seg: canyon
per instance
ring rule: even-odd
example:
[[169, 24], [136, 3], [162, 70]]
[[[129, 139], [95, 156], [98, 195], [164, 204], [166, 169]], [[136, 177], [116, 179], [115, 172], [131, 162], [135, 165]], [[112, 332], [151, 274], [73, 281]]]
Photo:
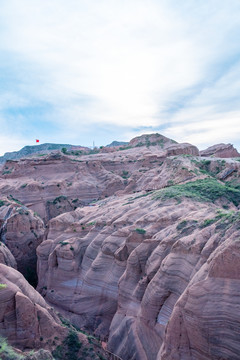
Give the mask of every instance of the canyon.
[[137, 136], [128, 143], [118, 143], [114, 146], [91, 150], [82, 147], [57, 149], [45, 153], [29, 153], [18, 159], [4, 159], [0, 171], [0, 342], [0, 358], [12, 359], [4, 348], [10, 347], [16, 359], [36, 360], [47, 359], [113, 359], [132, 360], [239, 360], [240, 346], [239, 316], [240, 295], [240, 153], [230, 144], [217, 144], [201, 152], [196, 146], [186, 143], [180, 143], [159, 134]]

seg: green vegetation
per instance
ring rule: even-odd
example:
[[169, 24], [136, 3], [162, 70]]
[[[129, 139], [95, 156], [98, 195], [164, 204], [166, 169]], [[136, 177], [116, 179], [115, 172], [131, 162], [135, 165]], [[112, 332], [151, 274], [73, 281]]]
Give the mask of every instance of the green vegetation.
[[[107, 360], [101, 353], [101, 345], [98, 339], [87, 332], [76, 327], [76, 326], [72, 325], [70, 321], [59, 314], [59, 317], [64, 327], [68, 328], [69, 332], [67, 336], [64, 340], [62, 344], [57, 347], [55, 351], [52, 353], [55, 359], [56, 360], [74, 360], [87, 359], [91, 358], [97, 360]], [[86, 335], [88, 340], [89, 344], [85, 346], [80, 342], [78, 337], [78, 333]], [[95, 349], [91, 345], [95, 345]], [[98, 349], [96, 352], [96, 348]]]
[[0, 289], [3, 289], [7, 287], [7, 285], [2, 283], [0, 283]]
[[67, 197], [62, 195], [54, 199], [52, 203], [55, 205], [58, 203], [61, 203], [59, 202], [63, 201], [67, 199]]
[[23, 205], [19, 200], [15, 198], [10, 194], [8, 197], [9, 199], [14, 201], [20, 205]]
[[203, 228], [208, 226], [212, 224], [218, 220], [215, 218], [212, 219], [205, 219], [203, 222], [200, 226], [200, 228]]
[[0, 207], [4, 206], [5, 204], [6, 203], [2, 200], [0, 200]]
[[122, 172], [122, 176], [121, 174], [122, 178], [126, 179], [130, 176], [128, 171], [124, 170]]
[[213, 202], [220, 198], [224, 198], [232, 202], [237, 207], [240, 203], [240, 190], [231, 187], [212, 178], [207, 178], [203, 179], [200, 179], [193, 182], [189, 182], [184, 184], [176, 185], [163, 189], [156, 191], [153, 196], [153, 199], [159, 199], [164, 200], [173, 198], [179, 201], [184, 197], [190, 198], [194, 199], [198, 201], [211, 201]]
[[60, 241], [59, 244], [61, 244], [61, 247], [69, 244], [70, 243], [66, 241], [64, 242], [65, 241]]
[[65, 359], [77, 360], [79, 359], [78, 354], [82, 346], [82, 343], [80, 342], [76, 331], [70, 329], [68, 334], [66, 338], [64, 339], [63, 344], [64, 345], [59, 345], [52, 353], [54, 357], [55, 358], [60, 360]]
[[94, 221], [87, 223], [86, 226], [94, 226], [96, 223], [96, 221]]
[[236, 223], [240, 222], [240, 212], [238, 211], [231, 211], [223, 212], [220, 208], [218, 211], [217, 209], [217, 214], [214, 218], [210, 219], [206, 219], [200, 224], [200, 228], [203, 228], [208, 226], [212, 224], [217, 222], [216, 229], [216, 230], [220, 229], [224, 229], [227, 228], [234, 223]]
[[177, 225], [177, 230], [179, 231], [183, 229], [187, 224], [187, 222], [188, 221], [184, 220]]
[[135, 231], [140, 234], [144, 235], [146, 232], [146, 230], [141, 228], [136, 228]]
[[27, 185], [27, 183], [26, 183], [22, 185], [21, 186], [22, 189], [26, 187]]
[[4, 338], [0, 337], [0, 360], [2, 356], [3, 357], [6, 359], [11, 360], [19, 360], [24, 358], [24, 357], [16, 353], [11, 346], [9, 346], [7, 342]]

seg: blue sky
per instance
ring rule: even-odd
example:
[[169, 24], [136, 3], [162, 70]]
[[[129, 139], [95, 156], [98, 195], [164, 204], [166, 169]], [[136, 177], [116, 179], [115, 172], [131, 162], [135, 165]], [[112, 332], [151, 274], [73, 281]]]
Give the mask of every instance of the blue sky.
[[19, 149], [25, 145], [34, 144], [37, 137], [42, 142], [70, 143], [91, 146], [94, 141], [97, 146], [105, 145], [114, 140], [128, 141], [133, 137], [143, 133], [159, 132], [180, 142], [191, 142], [201, 149], [219, 142], [232, 143], [240, 150], [240, 0], [127, 0], [0, 0], [0, 154]]

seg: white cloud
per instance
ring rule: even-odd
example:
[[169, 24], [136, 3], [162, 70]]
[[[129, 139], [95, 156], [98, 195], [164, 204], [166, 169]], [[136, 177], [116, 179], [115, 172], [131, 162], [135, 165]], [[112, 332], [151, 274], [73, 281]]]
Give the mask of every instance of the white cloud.
[[[238, 1], [221, 2], [213, 0], [204, 3], [191, 0], [180, 2], [169, 0], [121, 0], [78, 0], [50, 0], [9, 0], [1, 5], [0, 21], [2, 30], [0, 34], [0, 51], [14, 62], [14, 70], [18, 75], [18, 86], [13, 86], [4, 91], [2, 99], [9, 98], [11, 102], [0, 100], [0, 109], [7, 109], [14, 105], [14, 98], [17, 106], [45, 102], [51, 106], [51, 122], [59, 125], [65, 133], [75, 131], [78, 124], [80, 128], [86, 124], [109, 124], [134, 128], [148, 126], [157, 127], [169, 123], [169, 128], [164, 131], [174, 139], [174, 133], [179, 141], [179, 136], [196, 140], [198, 145], [201, 137], [195, 135], [194, 131], [200, 131], [207, 120], [215, 125], [215, 119], [228, 117], [227, 112], [238, 109], [223, 110], [227, 113], [220, 115], [219, 105], [223, 104], [226, 90], [230, 99], [240, 90], [239, 78], [236, 71], [225, 74], [227, 59], [235, 56], [237, 49], [236, 43], [240, 28], [240, 6]], [[183, 107], [172, 114], [169, 111], [169, 105], [173, 102]], [[180, 96], [187, 91], [191, 95], [186, 103]], [[194, 89], [203, 83], [200, 93], [194, 93]], [[193, 122], [199, 122], [199, 130], [194, 128]], [[176, 125], [184, 122], [185, 126]]]

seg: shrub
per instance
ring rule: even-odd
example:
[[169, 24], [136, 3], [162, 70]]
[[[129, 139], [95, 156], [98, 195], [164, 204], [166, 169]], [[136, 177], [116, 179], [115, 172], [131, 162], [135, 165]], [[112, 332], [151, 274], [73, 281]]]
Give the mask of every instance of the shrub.
[[135, 231], [140, 234], [144, 235], [146, 232], [146, 230], [141, 228], [136, 228]]
[[177, 226], [177, 230], [181, 230], [187, 225], [187, 221], [185, 220], [181, 221]]

